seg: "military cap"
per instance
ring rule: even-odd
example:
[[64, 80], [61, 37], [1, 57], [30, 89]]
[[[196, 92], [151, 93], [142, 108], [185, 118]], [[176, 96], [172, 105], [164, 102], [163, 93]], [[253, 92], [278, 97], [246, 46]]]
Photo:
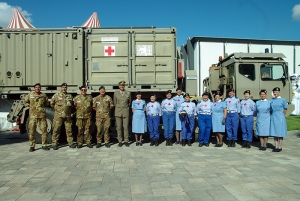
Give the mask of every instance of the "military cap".
[[117, 84], [119, 84], [119, 86], [125, 86], [126, 81], [125, 83], [125, 81], [121, 81]]
[[182, 88], [177, 88], [176, 91], [181, 90], [182, 92]]
[[40, 83], [36, 83], [34, 86], [34, 87], [39, 86], [41, 87], [41, 84]]
[[141, 95], [141, 93], [142, 92], [138, 91], [137, 90], [136, 95]]
[[202, 97], [205, 96], [209, 96], [209, 93], [208, 92], [204, 92], [202, 95]]
[[106, 88], [104, 86], [100, 86], [99, 89], [99, 90], [104, 89]]
[[185, 93], [183, 97], [185, 98], [186, 97], [190, 97], [189, 93]]
[[84, 88], [88, 88], [84, 85], [83, 85], [79, 87], [80, 90]]
[[231, 92], [235, 92], [236, 91], [232, 88], [231, 88], [227, 90], [227, 93]]
[[167, 90], [165, 93], [166, 95], [170, 93], [172, 93], [172, 91], [171, 90]]
[[280, 91], [280, 88], [279, 87], [275, 87], [272, 91]]
[[246, 90], [245, 92], [244, 90], [244, 94], [248, 93], [249, 94], [250, 94], [250, 90]]
[[214, 97], [217, 95], [221, 96], [221, 93], [220, 92], [216, 92], [214, 95]]
[[62, 82], [61, 87], [63, 86], [67, 86], [67, 83], [63, 83]]
[[156, 97], [156, 93], [155, 95], [154, 93], [149, 96], [151, 97], [152, 96]]
[[265, 89], [261, 89], [261, 92], [260, 90], [259, 94], [263, 93], [267, 94], [267, 91]]

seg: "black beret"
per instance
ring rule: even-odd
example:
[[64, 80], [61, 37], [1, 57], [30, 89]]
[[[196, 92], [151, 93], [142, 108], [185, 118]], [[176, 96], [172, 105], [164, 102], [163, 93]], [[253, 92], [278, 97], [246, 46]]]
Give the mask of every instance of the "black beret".
[[80, 90], [84, 88], [88, 88], [84, 85], [83, 85], [79, 87]]
[[214, 97], [217, 95], [221, 96], [221, 93], [220, 92], [216, 92], [214, 95]]
[[267, 94], [267, 91], [265, 89], [261, 89], [261, 92], [260, 90], [259, 94], [263, 93]]
[[150, 97], [152, 96], [156, 97], [156, 94], [151, 94]]
[[205, 92], [201, 95], [204, 96], [209, 96], [209, 93], [207, 92]]
[[280, 88], [279, 87], [275, 87], [272, 91], [280, 91]]
[[167, 90], [165, 93], [166, 95], [170, 93], [172, 93], [172, 91], [171, 90]]
[[190, 97], [189, 93], [185, 93], [183, 97], [184, 97], [184, 98], [188, 96], [189, 97]]
[[231, 92], [235, 92], [236, 91], [232, 88], [231, 88], [227, 90], [227, 93]]
[[176, 91], [181, 90], [182, 92], [182, 88], [177, 88]]
[[104, 89], [106, 88], [104, 86], [100, 86], [99, 89], [99, 90]]
[[67, 86], [67, 83], [63, 83], [62, 82], [61, 87], [63, 86]]
[[41, 87], [41, 84], [40, 83], [36, 83], [34, 86], [34, 87], [39, 86]]
[[136, 95], [141, 95], [141, 93], [142, 92], [138, 91], [137, 90]]
[[244, 90], [244, 95], [246, 93], [250, 94], [250, 90], [246, 90], [245, 92]]

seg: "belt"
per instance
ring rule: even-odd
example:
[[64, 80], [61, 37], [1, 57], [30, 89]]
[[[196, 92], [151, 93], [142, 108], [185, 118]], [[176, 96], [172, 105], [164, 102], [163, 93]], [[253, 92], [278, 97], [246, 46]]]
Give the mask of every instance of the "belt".
[[211, 115], [211, 112], [202, 112], [198, 114]]
[[170, 113], [174, 113], [174, 111], [164, 111], [162, 112]]
[[159, 116], [159, 114], [147, 114], [150, 116]]
[[236, 111], [230, 110], [232, 111], [228, 110], [227, 113], [237, 113], [237, 111]]
[[247, 118], [245, 117], [254, 116], [252, 115], [241, 115], [242, 118]]
[[187, 116], [194, 116], [194, 114], [187, 114]]

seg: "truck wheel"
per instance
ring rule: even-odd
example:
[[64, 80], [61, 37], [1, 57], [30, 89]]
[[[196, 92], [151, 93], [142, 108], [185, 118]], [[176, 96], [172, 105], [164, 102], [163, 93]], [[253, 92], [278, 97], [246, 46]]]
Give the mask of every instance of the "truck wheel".
[[[52, 133], [53, 127], [52, 127], [54, 115], [54, 110], [50, 108], [46, 108], [46, 113], [47, 131], [47, 142], [49, 145], [52, 141]], [[42, 142], [42, 133], [40, 129], [39, 124], [38, 124], [35, 132], [36, 140], [36, 144], [41, 144]], [[27, 134], [29, 130], [29, 123], [30, 119], [28, 116], [27, 120], [26, 125]]]

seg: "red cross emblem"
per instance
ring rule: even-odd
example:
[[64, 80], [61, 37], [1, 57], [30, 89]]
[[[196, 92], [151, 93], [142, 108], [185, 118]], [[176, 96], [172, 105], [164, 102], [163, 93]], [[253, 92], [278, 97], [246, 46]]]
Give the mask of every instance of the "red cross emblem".
[[216, 104], [213, 105], [216, 106]]
[[139, 102], [136, 104], [140, 105], [140, 102]]
[[151, 105], [152, 109], [154, 106], [155, 105]]
[[246, 102], [245, 104], [244, 102], [244, 106], [247, 106]]
[[207, 107], [206, 103], [204, 106]]
[[170, 106], [171, 105], [169, 101], [168, 106]]
[[180, 99], [178, 99], [178, 102], [180, 102]]
[[115, 46], [104, 46], [104, 56], [115, 56]]
[[185, 107], [189, 108], [189, 105], [188, 105]]
[[230, 104], [231, 102], [229, 99], [228, 103]]

